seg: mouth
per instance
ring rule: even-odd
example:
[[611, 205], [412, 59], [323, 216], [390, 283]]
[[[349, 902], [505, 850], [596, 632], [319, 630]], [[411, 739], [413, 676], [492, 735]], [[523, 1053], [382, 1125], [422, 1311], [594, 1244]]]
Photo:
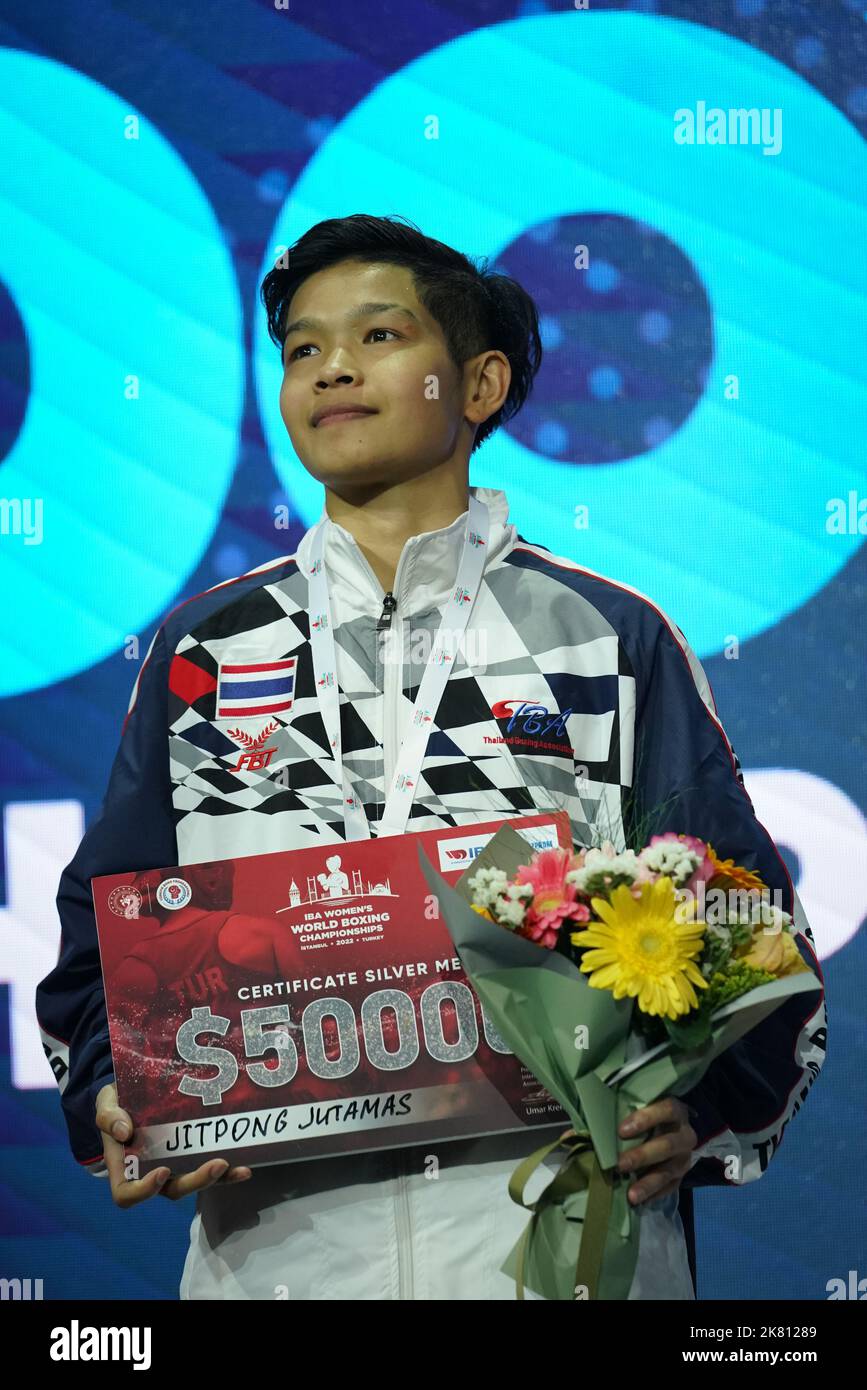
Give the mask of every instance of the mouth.
[[314, 424], [314, 428], [319, 428], [336, 424], [363, 419], [378, 412], [364, 409], [352, 409], [332, 412], [319, 418]]

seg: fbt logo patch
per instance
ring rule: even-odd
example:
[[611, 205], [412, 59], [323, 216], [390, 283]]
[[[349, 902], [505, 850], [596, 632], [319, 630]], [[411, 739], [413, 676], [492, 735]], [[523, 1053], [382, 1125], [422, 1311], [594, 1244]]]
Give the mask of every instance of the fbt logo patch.
[[272, 719], [256, 737], [241, 729], [229, 729], [229, 735], [242, 745], [243, 749], [236, 764], [230, 770], [238, 771], [244, 768], [254, 771], [266, 768], [276, 750], [276, 745], [267, 747], [263, 746], [270, 735], [278, 729], [279, 725]]
[[[483, 834], [438, 841], [439, 867], [442, 872], [453, 872], [462, 870], [475, 860], [496, 831]], [[530, 845], [534, 852], [558, 847], [559, 843], [556, 826], [552, 824], [524, 828], [514, 827]]]

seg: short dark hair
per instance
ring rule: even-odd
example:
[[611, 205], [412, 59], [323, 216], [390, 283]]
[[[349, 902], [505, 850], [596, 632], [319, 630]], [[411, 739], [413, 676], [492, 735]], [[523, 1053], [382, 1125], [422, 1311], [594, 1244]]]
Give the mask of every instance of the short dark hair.
[[510, 362], [512, 375], [508, 395], [500, 408], [477, 428], [472, 453], [500, 426], [519, 412], [530, 393], [543, 356], [536, 305], [525, 289], [511, 277], [490, 271], [488, 257], [479, 263], [442, 242], [425, 236], [415, 224], [398, 215], [384, 217], [356, 214], [319, 222], [302, 235], [277, 261], [261, 283], [260, 296], [267, 313], [269, 336], [282, 351], [285, 338], [286, 311], [297, 288], [308, 276], [347, 259], [371, 263], [390, 263], [410, 269], [417, 298], [442, 329], [451, 359], [460, 370], [466, 361], [490, 348], [504, 353]]

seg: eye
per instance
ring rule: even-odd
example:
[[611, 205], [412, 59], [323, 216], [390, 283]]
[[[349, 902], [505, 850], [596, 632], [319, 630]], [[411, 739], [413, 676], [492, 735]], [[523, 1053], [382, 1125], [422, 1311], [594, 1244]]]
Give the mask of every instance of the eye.
[[[307, 348], [314, 345], [308, 343], [301, 345], [290, 352], [286, 360], [288, 362], [295, 360], [298, 354]], [[375, 328], [368, 331], [367, 338], [373, 334], [378, 333], [386, 333], [396, 337], [400, 336], [396, 331], [383, 328]]]

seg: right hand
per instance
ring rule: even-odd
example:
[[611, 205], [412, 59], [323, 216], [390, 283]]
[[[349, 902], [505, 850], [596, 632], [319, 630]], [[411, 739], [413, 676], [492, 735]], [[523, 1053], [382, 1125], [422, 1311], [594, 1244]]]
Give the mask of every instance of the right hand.
[[[113, 1200], [122, 1209], [133, 1206], [158, 1193], [174, 1200], [213, 1185], [217, 1182], [233, 1183], [244, 1181], [251, 1177], [251, 1170], [246, 1167], [231, 1168], [225, 1159], [211, 1160], [192, 1172], [172, 1178], [169, 1168], [157, 1168], [140, 1180], [127, 1180], [124, 1170], [124, 1144], [132, 1139], [134, 1128], [130, 1115], [118, 1105], [117, 1091], [115, 1084], [106, 1084], [98, 1093], [96, 1099], [96, 1125], [102, 1131], [104, 1153]], [[117, 1124], [126, 1125], [126, 1131], [120, 1139], [111, 1132]]]

